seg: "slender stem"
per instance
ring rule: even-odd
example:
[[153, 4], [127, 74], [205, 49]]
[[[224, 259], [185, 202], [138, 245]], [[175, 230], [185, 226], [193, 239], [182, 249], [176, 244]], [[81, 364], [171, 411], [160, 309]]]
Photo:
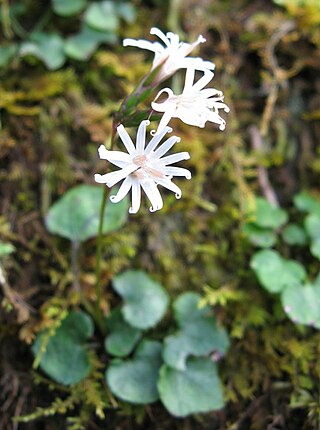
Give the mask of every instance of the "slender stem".
[[76, 292], [80, 293], [81, 289], [80, 287], [79, 276], [80, 271], [79, 268], [79, 253], [80, 243], [77, 241], [72, 241], [71, 250], [71, 264], [73, 279], [73, 287]]
[[100, 211], [99, 224], [98, 236], [96, 256], [96, 273], [95, 271], [96, 278], [96, 282], [95, 286], [97, 299], [96, 306], [97, 306], [97, 310], [101, 311], [102, 288], [101, 283], [101, 263], [102, 249], [103, 229], [103, 225], [105, 209], [107, 200], [107, 196], [108, 192], [106, 187], [104, 187], [103, 195], [101, 203]]
[[[103, 315], [101, 308], [102, 291], [101, 278], [101, 263], [102, 253], [103, 231], [103, 227], [105, 210], [107, 201], [108, 191], [105, 185], [101, 202], [99, 220], [98, 237], [97, 241], [96, 260], [95, 278], [96, 278], [95, 286], [96, 296], [96, 305], [95, 310], [94, 317], [101, 331], [104, 332]], [[112, 149], [115, 140], [116, 130], [116, 123], [114, 118], [113, 125], [110, 149]]]
[[[93, 316], [102, 332], [104, 331], [103, 324], [103, 315], [101, 307], [102, 294], [101, 275], [102, 244], [103, 242], [103, 225], [108, 193], [107, 187], [104, 187], [100, 210], [96, 255], [96, 264], [95, 275], [96, 281], [95, 283], [96, 299], [95, 311]], [[152, 88], [156, 85], [154, 77], [156, 76], [159, 70], [157, 69], [150, 72], [142, 79], [133, 92], [127, 97], [123, 101], [118, 112], [114, 116], [113, 121], [110, 151], [113, 148], [118, 124], [119, 126], [119, 120], [122, 121], [126, 118], [122, 118], [126, 108], [127, 99], [134, 94], [138, 98], [147, 88]]]

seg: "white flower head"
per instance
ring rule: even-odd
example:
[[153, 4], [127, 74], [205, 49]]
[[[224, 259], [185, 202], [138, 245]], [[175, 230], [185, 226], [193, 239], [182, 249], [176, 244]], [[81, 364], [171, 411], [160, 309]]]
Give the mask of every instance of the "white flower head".
[[202, 58], [197, 58], [187, 57], [196, 46], [207, 41], [201, 34], [196, 41], [191, 44], [179, 41], [179, 35], [169, 32], [165, 35], [162, 31], [157, 28], [152, 28], [149, 33], [158, 36], [164, 44], [164, 45], [158, 42], [151, 42], [146, 40], [124, 39], [123, 44], [125, 46], [133, 46], [152, 51], [155, 55], [152, 66], [152, 70], [163, 64], [156, 80], [160, 81], [172, 75], [176, 71], [181, 68], [186, 68], [190, 67], [201, 71], [212, 70], [216, 67], [212, 62], [203, 60]]
[[[203, 76], [194, 84], [195, 70], [187, 68], [185, 84], [182, 94], [176, 96], [170, 88], [162, 89], [157, 95], [154, 102], [151, 103], [153, 110], [164, 113], [158, 127], [157, 134], [170, 122], [171, 118], [179, 118], [187, 124], [197, 126], [203, 128], [207, 121], [219, 124], [220, 130], [225, 130], [226, 121], [219, 115], [219, 110], [222, 109], [226, 112], [230, 111], [229, 107], [223, 102], [224, 97], [222, 92], [212, 88], [203, 88], [210, 82], [213, 77], [213, 73], [209, 70], [205, 71]], [[167, 93], [168, 97], [165, 101], [158, 103], [156, 101], [162, 93]]]
[[111, 196], [110, 200], [115, 203], [121, 201], [132, 189], [132, 205], [128, 212], [133, 213], [138, 212], [141, 202], [141, 187], [151, 202], [150, 212], [153, 212], [163, 207], [163, 201], [160, 193], [158, 189], [159, 184], [175, 193], [176, 198], [181, 198], [181, 189], [171, 181], [173, 176], [183, 176], [190, 180], [191, 174], [187, 169], [171, 166], [173, 164], [182, 160], [190, 159], [189, 152], [181, 152], [163, 157], [173, 146], [177, 142], [181, 139], [176, 136], [169, 137], [165, 142], [158, 146], [165, 134], [173, 130], [168, 127], [164, 127], [162, 131], [152, 138], [146, 147], [146, 127], [151, 123], [147, 120], [143, 120], [139, 126], [136, 138], [136, 146], [133, 142], [122, 124], [117, 127], [118, 134], [128, 153], [117, 151], [108, 151], [105, 146], [101, 145], [98, 150], [100, 158], [107, 160], [121, 169], [103, 175], [95, 174], [95, 181], [99, 183], [105, 183], [109, 188], [124, 179], [116, 195]]

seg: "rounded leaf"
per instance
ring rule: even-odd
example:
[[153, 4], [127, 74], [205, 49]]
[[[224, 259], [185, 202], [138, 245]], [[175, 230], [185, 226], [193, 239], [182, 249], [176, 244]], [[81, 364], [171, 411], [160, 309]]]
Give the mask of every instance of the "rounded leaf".
[[188, 324], [195, 320], [201, 319], [211, 314], [211, 309], [207, 306], [200, 307], [199, 305], [201, 297], [198, 293], [192, 292], [187, 292], [180, 295], [175, 301], [173, 305], [174, 315], [176, 320], [181, 327], [186, 324]]
[[85, 16], [85, 20], [86, 24], [95, 29], [101, 31], [110, 31], [115, 32], [117, 29], [119, 24], [119, 20], [115, 6], [112, 1], [105, 0], [105, 1], [91, 3], [86, 11]]
[[211, 411], [221, 409], [224, 405], [222, 390], [215, 363], [208, 358], [197, 358], [188, 360], [186, 370], [180, 370], [174, 369], [164, 364], [160, 370], [160, 376], [158, 386], [161, 400], [169, 412], [173, 415], [179, 417], [183, 417], [192, 414]]
[[141, 337], [141, 331], [129, 325], [123, 318], [120, 309], [117, 309], [112, 312], [107, 321], [107, 328], [110, 333], [105, 340], [105, 347], [106, 351], [113, 355], [117, 357], [124, 357], [130, 354]]
[[277, 237], [273, 230], [265, 228], [262, 228], [252, 223], [248, 223], [243, 226], [243, 231], [253, 245], [264, 248], [268, 248], [273, 246], [277, 242]]
[[291, 245], [305, 245], [307, 241], [307, 237], [305, 232], [303, 228], [296, 224], [288, 224], [284, 229], [282, 233], [283, 240], [288, 244]]
[[250, 266], [255, 272], [262, 286], [272, 293], [281, 292], [286, 286], [290, 286], [300, 284], [306, 277], [306, 273], [304, 267], [296, 261], [283, 259], [276, 251], [270, 250], [263, 250], [256, 253], [251, 260]]
[[67, 56], [75, 60], [84, 61], [88, 60], [91, 56], [96, 50], [101, 43], [109, 43], [111, 44], [116, 42], [117, 38], [116, 34], [109, 32], [105, 32], [97, 31], [85, 25], [84, 25], [79, 33], [69, 37], [66, 41], [64, 45], [64, 49]]
[[114, 360], [106, 371], [106, 381], [113, 394], [119, 398], [125, 401], [138, 404], [147, 404], [158, 400], [159, 396], [157, 385], [159, 370], [162, 362], [161, 355], [161, 344], [158, 342], [146, 340], [142, 342], [137, 350], [133, 359], [125, 361], [121, 360]]
[[277, 229], [283, 225], [287, 222], [288, 216], [286, 212], [282, 209], [274, 206], [265, 199], [261, 197], [257, 197], [255, 200], [255, 207], [251, 210], [250, 208], [248, 215], [253, 223], [259, 227], [266, 228]]
[[201, 297], [195, 293], [184, 293], [175, 301], [174, 306], [175, 317], [181, 329], [175, 334], [165, 338], [163, 356], [165, 363], [172, 367], [182, 370], [186, 368], [186, 360], [190, 355], [197, 356], [204, 356], [213, 353], [217, 353], [219, 357], [224, 355], [229, 346], [229, 341], [226, 331], [222, 328], [218, 327], [214, 317], [210, 315], [210, 309], [207, 307], [200, 308], [199, 305]]
[[156, 325], [165, 314], [169, 300], [166, 292], [161, 285], [148, 276], [145, 272], [130, 270], [122, 273], [113, 279], [113, 287], [118, 294], [122, 297], [125, 303], [122, 308], [122, 314], [127, 322], [134, 327], [141, 329], [147, 329]]
[[44, 62], [46, 66], [49, 70], [55, 70], [59, 68], [64, 64], [65, 60], [63, 41], [59, 34], [52, 34], [42, 33], [33, 33], [31, 36], [30, 41], [24, 42], [21, 44], [20, 51], [20, 56], [32, 55]]
[[[90, 238], [97, 236], [98, 232], [101, 202], [103, 195], [103, 188], [98, 186], [90, 185], [79, 185], [68, 191], [51, 207], [46, 217], [46, 226], [51, 233], [59, 235], [75, 242], [82, 242]], [[115, 230], [121, 227], [127, 219], [127, 214], [128, 200], [124, 199], [120, 202], [115, 204], [108, 201], [106, 207], [104, 215], [103, 233], [107, 233]]]
[[294, 322], [312, 326], [320, 329], [320, 284], [307, 284], [305, 285], [296, 285], [286, 288], [282, 293], [282, 304], [285, 311], [292, 321]]
[[306, 217], [304, 224], [309, 237], [314, 240], [320, 240], [320, 215], [315, 214], [311, 214]]
[[314, 197], [309, 193], [305, 191], [303, 191], [295, 196], [294, 199], [294, 203], [295, 205], [299, 210], [320, 215], [320, 200]]
[[87, 354], [86, 340], [92, 336], [94, 328], [91, 318], [86, 314], [82, 312], [71, 312], [62, 322], [60, 327], [56, 331], [54, 335], [50, 337], [43, 354], [41, 350], [42, 346], [48, 335], [46, 332], [38, 335], [35, 342], [31, 348], [35, 356], [41, 353], [40, 368], [53, 379], [61, 384], [68, 385], [74, 384], [79, 382], [87, 376], [91, 369], [88, 353]]
[[52, 6], [55, 13], [61, 16], [70, 16], [76, 14], [80, 12], [84, 9], [87, 4], [87, 0], [52, 0]]

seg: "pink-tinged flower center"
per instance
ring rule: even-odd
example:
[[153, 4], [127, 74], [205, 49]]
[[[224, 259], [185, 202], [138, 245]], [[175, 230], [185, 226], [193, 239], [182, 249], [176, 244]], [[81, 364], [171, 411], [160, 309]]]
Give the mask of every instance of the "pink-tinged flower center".
[[141, 180], [149, 178], [157, 179], [155, 178], [163, 179], [166, 177], [165, 176], [162, 172], [147, 165], [147, 156], [145, 155], [139, 155], [133, 158], [133, 163], [137, 165], [139, 167], [131, 174]]
[[140, 167], [143, 167], [145, 163], [147, 160], [147, 159], [146, 155], [138, 155], [133, 158], [133, 163]]

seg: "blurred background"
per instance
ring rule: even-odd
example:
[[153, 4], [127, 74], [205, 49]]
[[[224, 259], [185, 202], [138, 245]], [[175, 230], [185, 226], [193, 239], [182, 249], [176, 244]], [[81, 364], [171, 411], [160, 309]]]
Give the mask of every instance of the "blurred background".
[[[1, 0], [0, 8], [0, 263], [7, 280], [0, 283], [0, 428], [4, 430], [115, 429], [319, 430], [320, 337], [313, 327], [297, 325], [286, 316], [278, 297], [262, 288], [250, 266], [250, 260], [259, 247], [276, 249], [283, 257], [296, 259], [304, 266], [311, 280], [318, 274], [320, 252], [303, 240], [282, 239], [279, 227], [248, 224], [246, 207], [259, 196], [283, 209], [294, 223], [304, 223], [293, 198], [304, 189], [318, 200], [320, 172], [320, 2], [316, 0], [155, 0], [116, 1], [66, 0]], [[153, 54], [139, 49], [122, 47], [122, 38], [153, 39], [149, 32], [153, 26], [180, 34], [181, 39], [192, 43], [201, 33], [208, 41], [199, 47], [197, 54], [216, 64], [213, 86], [224, 92], [226, 104], [231, 108], [224, 133], [212, 123], [204, 129], [187, 126], [178, 120], [172, 122], [176, 133], [181, 137], [184, 149], [192, 155], [186, 166], [194, 174], [191, 181], [177, 181], [184, 194], [179, 202], [169, 193], [164, 193], [165, 209], [150, 215], [146, 200], [137, 216], [132, 216], [123, 228], [104, 238], [105, 258], [102, 265], [104, 286], [116, 274], [127, 268], [142, 268], [164, 284], [172, 298], [185, 291], [198, 291], [204, 303], [215, 308], [217, 319], [228, 329], [231, 347], [219, 366], [226, 404], [222, 411], [180, 419], [174, 418], [158, 403], [145, 407], [120, 403], [116, 409], [111, 406], [103, 420], [96, 417], [88, 404], [78, 404], [69, 410], [63, 405], [50, 409], [57, 398], [66, 399], [67, 393], [32, 367], [33, 359], [30, 347], [39, 329], [49, 326], [48, 308], [78, 306], [70, 288], [69, 243], [48, 233], [43, 219], [53, 203], [75, 184], [94, 184], [93, 175], [106, 169], [97, 156], [98, 145], [110, 142], [113, 114], [151, 66]], [[94, 295], [95, 240], [91, 239], [81, 250], [81, 286], [89, 301]], [[108, 288], [102, 301], [106, 313], [115, 299]], [[178, 92], [183, 82], [183, 75], [176, 74], [172, 84]], [[32, 416], [38, 406], [47, 412], [34, 421]], [[13, 421], [12, 417], [29, 415], [28, 423]], [[99, 350], [97, 355], [103, 364], [107, 360], [105, 352]], [[82, 423], [71, 419], [87, 411]], [[161, 329], [155, 329], [155, 336], [161, 336]]]

